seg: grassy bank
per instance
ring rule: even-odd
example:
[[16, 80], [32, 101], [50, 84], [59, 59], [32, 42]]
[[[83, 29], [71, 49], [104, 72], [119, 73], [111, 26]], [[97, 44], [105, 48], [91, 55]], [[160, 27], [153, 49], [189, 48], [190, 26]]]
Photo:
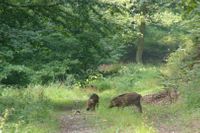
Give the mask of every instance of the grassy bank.
[[[59, 132], [59, 123], [58, 116], [62, 114], [68, 115], [73, 113], [73, 110], [80, 109], [82, 114], [89, 113], [85, 111], [85, 103], [91, 93], [97, 93], [100, 97], [100, 104], [98, 109], [87, 121], [96, 127], [97, 127], [98, 132], [106, 133], [123, 132], [130, 133], [134, 131], [136, 133], [149, 133], [173, 131], [189, 133], [194, 125], [193, 124], [194, 120], [199, 120], [200, 117], [198, 113], [198, 109], [189, 110], [188, 106], [185, 106], [184, 101], [180, 98], [177, 103], [169, 105], [153, 105], [142, 103], [143, 109], [143, 114], [138, 113], [137, 108], [127, 107], [123, 109], [119, 109], [115, 108], [111, 109], [108, 108], [109, 102], [114, 96], [127, 92], [135, 91], [143, 95], [154, 93], [160, 91], [162, 87], [159, 77], [160, 75], [158, 67], [150, 66], [140, 66], [131, 64], [120, 66], [119, 70], [111, 76], [102, 76], [92, 75], [96, 78], [90, 78], [87, 83], [96, 87], [94, 88], [89, 87], [81, 88], [78, 84], [69, 87], [58, 84], [54, 84], [47, 86], [32, 86], [25, 89], [5, 88], [1, 88], [0, 99], [0, 109], [2, 116], [0, 123], [0, 127], [3, 132], [25, 132], [36, 133]], [[184, 130], [183, 127], [187, 127]], [[195, 129], [191, 131], [197, 130]]]
[[[0, 111], [2, 115], [2, 118], [0, 123], [1, 125], [1, 129], [4, 132], [41, 132], [43, 133], [51, 131], [55, 128], [55, 121], [51, 118], [52, 110], [53, 112], [53, 107], [48, 98], [45, 94], [44, 89], [45, 88], [38, 86], [34, 86], [36, 87], [30, 87], [25, 89], [5, 88], [1, 88], [0, 99]], [[45, 128], [48, 127], [50, 128]]]

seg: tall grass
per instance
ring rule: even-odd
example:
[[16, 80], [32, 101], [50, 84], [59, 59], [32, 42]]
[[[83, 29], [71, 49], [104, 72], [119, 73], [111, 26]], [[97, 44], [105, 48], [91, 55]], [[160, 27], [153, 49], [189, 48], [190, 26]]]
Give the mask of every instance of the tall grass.
[[51, 121], [51, 115], [53, 107], [48, 99], [45, 95], [44, 92], [44, 88], [40, 87], [36, 87], [32, 88], [33, 87], [24, 89], [4, 88], [1, 88], [0, 99], [0, 113], [5, 112], [5, 110], [9, 110], [8, 116], [3, 127], [2, 128], [3, 132], [14, 132], [18, 131], [23, 132], [36, 132], [34, 131], [47, 132], [53, 129], [51, 128], [45, 128], [49, 123], [51, 126], [49, 127], [53, 127], [52, 125], [55, 125], [52, 123], [56, 123], [55, 121]]
[[[3, 125], [2, 132], [25, 132], [36, 133], [59, 132], [59, 124], [57, 120], [58, 115], [64, 114], [67, 115], [74, 109], [80, 109], [82, 114], [82, 115], [90, 113], [85, 111], [85, 104], [88, 98], [91, 93], [97, 93], [100, 97], [100, 104], [98, 109], [91, 114], [95, 114], [88, 117], [88, 122], [97, 126], [97, 132], [102, 133], [153, 133], [158, 132], [155, 123], [161, 123], [170, 127], [171, 125], [176, 124], [183, 127], [190, 122], [187, 121], [200, 115], [194, 110], [187, 111], [188, 105], [184, 105], [185, 101], [180, 99], [178, 103], [170, 105], [149, 105], [142, 103], [143, 109], [143, 114], [139, 113], [136, 107], [126, 107], [122, 109], [114, 108], [110, 109], [108, 108], [110, 100], [115, 96], [127, 92], [132, 92], [134, 91], [144, 95], [156, 92], [161, 90], [162, 86], [159, 79], [160, 74], [158, 67], [150, 66], [145, 66], [130, 64], [121, 67], [117, 73], [112, 76], [95, 78], [94, 80], [89, 80], [88, 83], [97, 86], [93, 89], [82, 88], [78, 85], [70, 86], [66, 86], [57, 84], [53, 84], [48, 86], [31, 86], [24, 89], [2, 88], [0, 92], [0, 110], [3, 115], [6, 109], [7, 111], [7, 115], [0, 124]], [[106, 88], [105, 83], [110, 85], [110, 89]], [[197, 101], [193, 101], [195, 105], [198, 106]]]
[[118, 72], [113, 76], [110, 76], [106, 78], [101, 77], [90, 81], [90, 84], [92, 84], [96, 86], [99, 91], [100, 89], [100, 91], [113, 89], [118, 91], [119, 92], [132, 91], [141, 92], [144, 94], [150, 93], [161, 90], [162, 86], [161, 86], [159, 78], [158, 78], [160, 73], [159, 72], [159, 68], [154, 66], [147, 66], [132, 64], [125, 64], [127, 65], [122, 65]]
[[[144, 66], [138, 66], [133, 64], [129, 64], [121, 67], [117, 73], [115, 73], [115, 76], [109, 76], [106, 78], [101, 77], [88, 82], [97, 86], [97, 90], [84, 89], [77, 85], [71, 86], [67, 86], [56, 84], [52, 84], [48, 86], [33, 85], [23, 89], [7, 88], [1, 88], [0, 95], [0, 113], [5, 112], [5, 110], [9, 110], [8, 117], [4, 120], [3, 129], [2, 127], [3, 132], [32, 132], [30, 133], [39, 132], [53, 132], [58, 130], [59, 125], [55, 115], [57, 115], [56, 112], [59, 113], [60, 109], [68, 110], [72, 110], [77, 108], [81, 108], [85, 107], [85, 103], [90, 94], [95, 92], [100, 95], [100, 106], [97, 112], [97, 118], [103, 119], [110, 123], [111, 128], [102, 132], [109, 132], [132, 131], [133, 128], [135, 132], [142, 130], [143, 132], [148, 130], [153, 132], [150, 125], [144, 124], [143, 117], [135, 110], [131, 108], [127, 108], [123, 110], [109, 109], [108, 108], [109, 101], [112, 97], [125, 92], [134, 91], [143, 94], [151, 93], [152, 92], [157, 91], [161, 88], [155, 79], [155, 77], [159, 75], [159, 73], [155, 67], [151, 66], [146, 67]], [[98, 119], [94, 120], [98, 122]]]
[[101, 120], [104, 124], [101, 125], [105, 127], [106, 128], [102, 128], [100, 132], [104, 133], [115, 132], [119, 132], [130, 133], [134, 132], [139, 133], [155, 133], [155, 129], [153, 127], [152, 123], [148, 123], [147, 119], [145, 114], [142, 114], [138, 112], [137, 108], [133, 107], [127, 107], [122, 109], [114, 108], [110, 109], [108, 108], [109, 100], [110, 99], [103, 99], [102, 101], [101, 99], [101, 104], [96, 114], [98, 120], [100, 124]]
[[[162, 87], [158, 78], [160, 75], [158, 67], [151, 66], [147, 66], [131, 64], [125, 64], [127, 65], [122, 65], [118, 72], [111, 76], [104, 78], [101, 77], [90, 81], [90, 84], [93, 84], [99, 92], [98, 93], [100, 96], [100, 105], [96, 113], [96, 116], [93, 121], [95, 121], [100, 124], [103, 128], [98, 132], [107, 133], [122, 133], [120, 132], [129, 133], [155, 133], [156, 131], [154, 127], [152, 122], [149, 122], [148, 115], [146, 112], [142, 114], [138, 112], [137, 108], [133, 107], [127, 107], [123, 109], [114, 108], [110, 109], [108, 108], [110, 101], [114, 96], [127, 92], [137, 92], [143, 95], [149, 94], [155, 92], [160, 91]], [[147, 111], [146, 105], [143, 105], [144, 111], [145, 112]], [[102, 86], [106, 86], [105, 88]]]

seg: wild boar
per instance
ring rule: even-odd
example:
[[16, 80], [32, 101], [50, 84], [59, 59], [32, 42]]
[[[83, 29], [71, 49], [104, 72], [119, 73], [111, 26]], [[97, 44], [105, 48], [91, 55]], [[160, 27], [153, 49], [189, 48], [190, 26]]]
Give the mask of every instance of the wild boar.
[[180, 94], [180, 92], [176, 89], [167, 89], [167, 93], [169, 97], [170, 101], [170, 103], [176, 102], [177, 101]]
[[140, 101], [142, 96], [141, 95], [134, 92], [130, 93], [127, 93], [120, 95], [116, 97], [111, 100], [109, 108], [116, 107], [122, 107], [134, 105], [140, 110], [138, 111], [142, 113], [142, 107]]
[[98, 106], [99, 102], [99, 96], [98, 95], [94, 93], [95, 94], [92, 94], [89, 98], [87, 102], [87, 110], [86, 108], [87, 111], [91, 110], [94, 111], [96, 106]]

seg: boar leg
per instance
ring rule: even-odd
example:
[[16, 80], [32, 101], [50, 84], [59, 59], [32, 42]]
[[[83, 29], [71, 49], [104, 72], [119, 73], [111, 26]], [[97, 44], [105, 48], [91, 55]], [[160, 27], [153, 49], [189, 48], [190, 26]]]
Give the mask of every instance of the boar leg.
[[92, 106], [92, 110], [95, 111], [95, 108], [96, 104], [95, 104]]
[[99, 105], [99, 102], [97, 102], [96, 106], [98, 109]]
[[137, 108], [138, 108], [140, 113], [142, 113], [142, 107], [140, 101], [136, 103], [135, 104]]

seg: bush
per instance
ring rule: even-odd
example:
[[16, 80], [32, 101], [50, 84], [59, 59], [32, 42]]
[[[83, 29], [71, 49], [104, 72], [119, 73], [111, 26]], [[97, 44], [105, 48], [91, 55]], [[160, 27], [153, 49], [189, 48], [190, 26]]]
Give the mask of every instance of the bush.
[[200, 60], [199, 51], [199, 46], [194, 44], [194, 42], [189, 37], [185, 37], [182, 41], [183, 43], [181, 47], [174, 52], [170, 54], [167, 65], [166, 66], [162, 71], [165, 82], [164, 85], [168, 88], [178, 88], [178, 89], [181, 93], [181, 97], [183, 97], [185, 101], [184, 102], [188, 107], [188, 109], [199, 108], [200, 108], [199, 104], [200, 100], [200, 96], [199, 87], [200, 86], [199, 81], [200, 75], [200, 71], [199, 58]]
[[99, 80], [92, 83], [92, 85], [93, 85], [98, 89], [96, 90], [102, 91], [107, 90], [112, 88], [112, 87], [109, 81], [102, 79], [103, 80]]
[[[11, 110], [8, 117], [7, 118], [7, 122], [11, 122], [16, 123], [22, 122], [24, 124], [34, 123], [34, 122], [38, 123], [43, 122], [48, 119], [49, 119], [51, 111], [53, 108], [51, 104], [49, 104], [49, 101], [44, 94], [44, 90], [40, 88], [35, 88], [33, 89], [29, 88], [25, 89], [21, 89], [3, 88], [5, 89], [1, 89], [0, 102], [0, 112], [4, 112], [5, 109]], [[10, 129], [14, 128], [16, 127], [9, 127]]]
[[192, 109], [190, 108], [200, 108], [200, 103], [199, 105], [200, 101], [200, 95], [198, 91], [198, 93], [195, 91], [191, 91], [187, 93], [186, 103], [188, 107], [188, 108]]
[[186, 84], [188, 85], [184, 85], [184, 91], [183, 91], [186, 96], [186, 103], [189, 108], [200, 108], [200, 92], [199, 88], [200, 84], [199, 80], [200, 78], [200, 64], [195, 64], [197, 65], [194, 65], [192, 70], [191, 70], [187, 73], [187, 77], [188, 77], [190, 81]]
[[6, 85], [10, 85], [23, 86], [27, 86], [31, 81], [31, 70], [28, 68], [24, 66], [14, 65], [9, 65], [5, 67], [4, 67], [3, 71], [0, 74], [1, 74], [0, 79], [0, 83]]
[[160, 72], [159, 74], [158, 68], [157, 68], [153, 66], [146, 66], [134, 64], [127, 64], [123, 66], [121, 65], [120, 64], [120, 68], [116, 73], [116, 74], [105, 78], [101, 75], [96, 76], [92, 76], [95, 78], [92, 80], [88, 80], [88, 84], [91, 85], [95, 86], [98, 90], [102, 90], [113, 89], [118, 90], [123, 92], [126, 91], [139, 91], [143, 89], [145, 89], [151, 91], [160, 89], [160, 84], [157, 83], [160, 81], [154, 79], [159, 76]]
[[100, 66], [99, 65], [98, 71], [99, 69], [99, 72], [103, 74], [105, 76], [106, 76], [110, 75], [115, 74], [120, 70], [121, 66], [120, 64], [113, 64], [107, 65], [109, 64], [104, 64]]

